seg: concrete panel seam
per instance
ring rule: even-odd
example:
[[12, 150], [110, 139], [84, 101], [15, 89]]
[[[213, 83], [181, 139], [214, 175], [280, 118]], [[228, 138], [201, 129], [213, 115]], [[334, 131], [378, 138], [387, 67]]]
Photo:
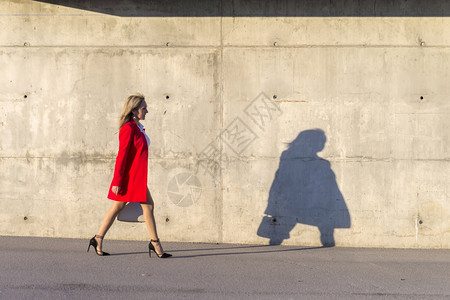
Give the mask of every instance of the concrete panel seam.
[[222, 48], [227, 49], [256, 49], [261, 50], [276, 49], [299, 49], [322, 48], [326, 49], [329, 48], [371, 48], [378, 49], [382, 48], [417, 49], [423, 49], [430, 48], [434, 49], [439, 48], [445, 49], [450, 48], [450, 45], [427, 45], [425, 48], [417, 45], [365, 45], [361, 44], [349, 45], [286, 45], [282, 46], [254, 45], [181, 45], [171, 44], [170, 47], [161, 44], [145, 45], [78, 45], [32, 45], [30, 44], [26, 46], [19, 44], [17, 45], [0, 45], [0, 48], [75, 48], [79, 49], [86, 48], [90, 49], [94, 48], [104, 49], [102, 48], [115, 49], [145, 49], [149, 48], [166, 49], [181, 49], [185, 48], [190, 49], [203, 48], [218, 49]]

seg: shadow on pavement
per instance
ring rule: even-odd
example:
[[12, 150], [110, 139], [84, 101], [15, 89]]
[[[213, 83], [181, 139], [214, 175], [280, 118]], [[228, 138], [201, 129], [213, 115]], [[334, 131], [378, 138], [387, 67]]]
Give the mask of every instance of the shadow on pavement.
[[[266, 245], [256, 245], [252, 246], [242, 246], [232, 247], [222, 248], [224, 247], [216, 248], [207, 248], [187, 249], [183, 249], [165, 250], [169, 253], [173, 254], [172, 259], [177, 258], [189, 258], [198, 257], [234, 255], [262, 254], [267, 253], [273, 253], [292, 252], [310, 250], [320, 249], [324, 249], [326, 247], [312, 247], [290, 248], [284, 249], [278, 246]], [[110, 253], [110, 256], [135, 255], [138, 254], [148, 254], [148, 252], [130, 252], [114, 253]], [[256, 249], [260, 249], [260, 251], [241, 251], [246, 249], [251, 250]], [[189, 254], [192, 252], [203, 252], [200, 254]], [[184, 253], [186, 254], [177, 255], [177, 253]], [[239, 250], [237, 251], [229, 251], [231, 250]], [[227, 251], [225, 252], [218, 252], [220, 251]]]

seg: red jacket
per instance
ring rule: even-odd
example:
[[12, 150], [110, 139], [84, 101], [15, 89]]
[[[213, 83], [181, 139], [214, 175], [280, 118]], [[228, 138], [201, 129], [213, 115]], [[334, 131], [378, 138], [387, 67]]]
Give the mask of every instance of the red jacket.
[[[108, 198], [112, 200], [126, 202], [147, 202], [147, 182], [148, 160], [148, 147], [146, 139], [144, 135], [140, 130], [137, 124], [132, 120], [123, 125], [119, 132], [119, 151], [116, 159], [114, 175], [108, 194]], [[120, 192], [116, 195], [111, 191], [112, 186], [121, 186]]]

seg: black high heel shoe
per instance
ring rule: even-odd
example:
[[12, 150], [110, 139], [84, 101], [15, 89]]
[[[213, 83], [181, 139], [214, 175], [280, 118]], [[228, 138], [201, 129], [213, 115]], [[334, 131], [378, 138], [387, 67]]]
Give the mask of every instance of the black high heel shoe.
[[168, 258], [172, 256], [171, 254], [166, 253], [158, 254], [155, 249], [155, 248], [152, 244], [152, 242], [158, 243], [160, 242], [158, 238], [157, 240], [152, 240], [150, 241], [148, 246], [149, 248], [149, 257], [151, 257], [151, 251], [155, 252], [158, 258]]
[[95, 235], [94, 237], [90, 239], [89, 245], [87, 251], [88, 253], [89, 251], [91, 246], [93, 246], [95, 251], [97, 255], [102, 256], [106, 256], [110, 255], [109, 253], [102, 251], [98, 251], [97, 248], [98, 244], [96, 240], [95, 239], [96, 237], [102, 239], [103, 239], [103, 236]]

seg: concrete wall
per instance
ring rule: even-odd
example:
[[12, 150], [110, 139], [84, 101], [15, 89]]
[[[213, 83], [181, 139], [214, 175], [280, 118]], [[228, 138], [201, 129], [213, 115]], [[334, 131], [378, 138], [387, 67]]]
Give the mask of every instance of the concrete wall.
[[[449, 6], [436, 3], [381, 1], [372, 6], [362, 6], [359, 1], [187, 1], [154, 2], [126, 1], [116, 6], [110, 1], [40, 1], [17, 0], [0, 2], [0, 206], [0, 235], [10, 235], [88, 238], [95, 233], [110, 202], [106, 196], [112, 176], [118, 146], [117, 121], [123, 101], [129, 94], [137, 91], [146, 95], [150, 113], [144, 123], [152, 141], [149, 160], [149, 187], [155, 200], [158, 229], [162, 240], [179, 241], [380, 247], [450, 248], [449, 158], [450, 32]], [[109, 238], [146, 240], [149, 236], [143, 223], [117, 221], [108, 234]], [[131, 206], [119, 218], [126, 221], [142, 221], [137, 207]]]

